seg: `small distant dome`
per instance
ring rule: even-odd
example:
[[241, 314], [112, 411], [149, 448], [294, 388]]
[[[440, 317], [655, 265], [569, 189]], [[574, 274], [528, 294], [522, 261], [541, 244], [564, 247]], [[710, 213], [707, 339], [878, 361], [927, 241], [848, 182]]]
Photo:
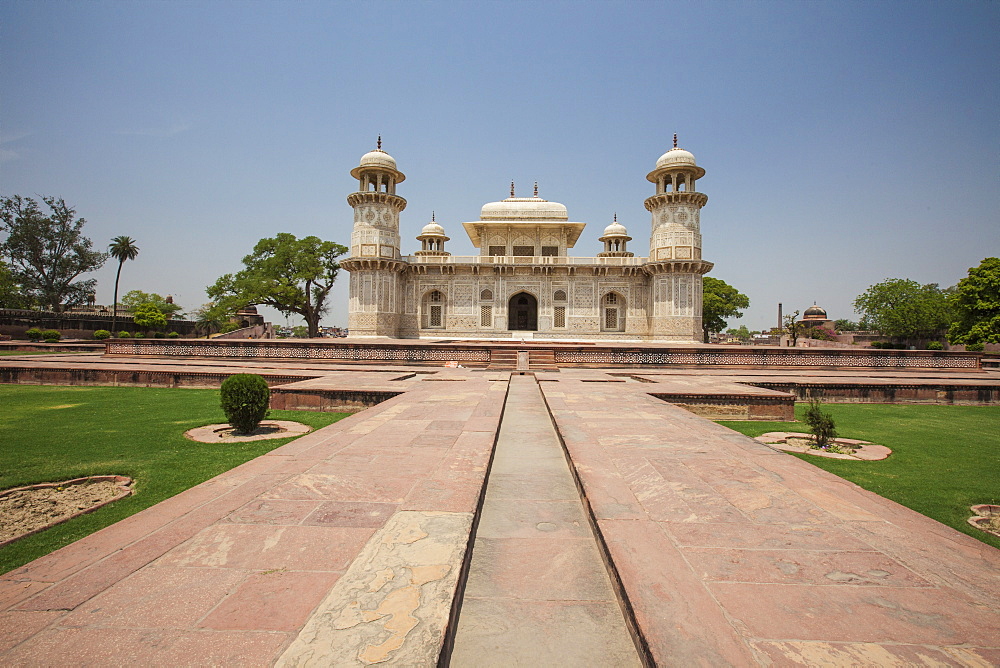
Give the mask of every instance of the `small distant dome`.
[[697, 167], [694, 155], [683, 149], [675, 147], [665, 153], [657, 160], [656, 167], [657, 169], [686, 166]]
[[367, 153], [361, 157], [359, 167], [378, 167], [396, 171], [397, 167], [395, 159], [387, 153], [379, 149], [377, 149]]
[[627, 228], [616, 221], [606, 227], [603, 233], [603, 237], [616, 236], [628, 236]]
[[803, 315], [805, 319], [806, 318], [812, 318], [819, 319], [817, 318], [827, 319], [827, 313], [824, 308], [818, 307], [814, 302], [814, 305], [806, 309]]
[[421, 231], [421, 236], [445, 236], [445, 232], [443, 227], [435, 222], [433, 220], [432, 222], [423, 227]]

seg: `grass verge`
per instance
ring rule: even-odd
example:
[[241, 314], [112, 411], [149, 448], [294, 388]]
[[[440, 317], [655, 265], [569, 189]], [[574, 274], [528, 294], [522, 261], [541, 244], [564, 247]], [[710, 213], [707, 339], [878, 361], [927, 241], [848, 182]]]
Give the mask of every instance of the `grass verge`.
[[[1000, 539], [969, 526], [966, 519], [972, 515], [969, 506], [979, 503], [997, 504], [1000, 499], [1000, 414], [1000, 407], [881, 404], [824, 404], [823, 411], [832, 414], [839, 437], [862, 439], [888, 446], [894, 452], [888, 459], [874, 462], [847, 461], [800, 454], [793, 455], [1000, 549]], [[725, 426], [752, 437], [771, 431], [809, 431], [805, 422], [742, 422], [720, 421]], [[795, 409], [796, 418], [803, 421], [806, 404], [797, 402]]]
[[[182, 435], [190, 428], [226, 421], [219, 404], [219, 390], [153, 388], [73, 387], [0, 385], [0, 489], [99, 474], [120, 474], [133, 478], [134, 495], [98, 510], [0, 548], [0, 574], [10, 570], [146, 508], [288, 442], [293, 438], [215, 445], [192, 442]], [[299, 421], [317, 429], [335, 422], [348, 414], [274, 410], [268, 418]]]

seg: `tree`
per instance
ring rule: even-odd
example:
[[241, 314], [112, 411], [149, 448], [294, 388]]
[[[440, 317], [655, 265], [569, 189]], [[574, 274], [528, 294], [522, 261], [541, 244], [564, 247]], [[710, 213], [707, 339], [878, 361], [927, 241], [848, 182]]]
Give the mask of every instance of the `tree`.
[[798, 318], [801, 311], [797, 310], [790, 314], [783, 316], [783, 325], [782, 332], [787, 334], [791, 339], [791, 347], [797, 346], [797, 339], [802, 332], [804, 325]]
[[948, 340], [952, 343], [972, 344], [987, 343], [1000, 343], [1000, 258], [988, 257], [977, 267], [970, 268], [967, 277], [960, 280], [950, 298], [955, 318], [948, 331]]
[[848, 331], [860, 331], [860, 324], [847, 319], [837, 319], [834, 323], [835, 330], [839, 332]]
[[305, 319], [310, 338], [318, 336], [319, 321], [326, 309], [326, 299], [335, 281], [340, 267], [336, 259], [348, 251], [347, 247], [311, 236], [300, 239], [289, 233], [279, 233], [276, 237], [259, 240], [251, 254], [243, 258], [244, 269], [234, 274], [226, 274], [206, 289], [208, 295], [220, 305], [234, 312], [245, 305], [264, 305], [273, 307], [286, 315], [296, 313]]
[[0, 261], [0, 308], [23, 309], [30, 308], [33, 304], [32, 300], [25, 294], [17, 278], [5, 262]]
[[157, 293], [148, 293], [138, 290], [132, 290], [125, 294], [121, 300], [121, 304], [125, 307], [133, 310], [143, 305], [150, 304], [159, 310], [165, 317], [170, 318], [179, 312], [183, 310], [183, 307], [172, 302]]
[[120, 277], [123, 265], [126, 260], [133, 260], [138, 256], [139, 249], [135, 244], [135, 240], [128, 236], [118, 236], [113, 238], [109, 248], [110, 255], [119, 261], [119, 266], [117, 271], [114, 292], [113, 318], [111, 332], [116, 330], [118, 298], [118, 293]]
[[194, 310], [192, 314], [196, 322], [195, 330], [200, 333], [204, 333], [205, 338], [209, 338], [212, 333], [220, 331], [225, 324], [233, 315], [213, 302], [209, 302]]
[[92, 241], [82, 235], [83, 218], [74, 219], [76, 212], [60, 198], [41, 197], [51, 213], [45, 216], [34, 199], [17, 196], [0, 198], [0, 225], [9, 235], [0, 246], [0, 251], [8, 258], [12, 273], [26, 295], [38, 304], [57, 310], [85, 302], [88, 296], [95, 291], [96, 279], [76, 280], [80, 275], [100, 268], [107, 258], [107, 254], [92, 250]]
[[887, 279], [883, 282], [871, 286], [854, 301], [855, 310], [860, 313], [871, 328], [886, 336], [902, 338], [931, 338], [947, 328], [951, 321], [951, 310], [946, 291], [939, 288], [937, 284], [922, 285], [910, 279]]
[[133, 319], [136, 325], [144, 330], [158, 329], [166, 327], [167, 320], [163, 313], [152, 304], [144, 304], [133, 310]]
[[740, 318], [744, 314], [740, 311], [749, 307], [750, 301], [748, 297], [720, 279], [706, 276], [703, 280], [703, 306], [702, 325], [705, 344], [709, 341], [709, 333], [723, 331], [726, 327], [728, 318]]

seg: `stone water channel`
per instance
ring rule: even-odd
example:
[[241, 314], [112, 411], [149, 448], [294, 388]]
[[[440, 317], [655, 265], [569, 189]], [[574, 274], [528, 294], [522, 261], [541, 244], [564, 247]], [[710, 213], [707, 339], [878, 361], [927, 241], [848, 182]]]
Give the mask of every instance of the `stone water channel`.
[[451, 666], [638, 666], [642, 665], [560, 442], [534, 375], [512, 375], [475, 541], [451, 658]]

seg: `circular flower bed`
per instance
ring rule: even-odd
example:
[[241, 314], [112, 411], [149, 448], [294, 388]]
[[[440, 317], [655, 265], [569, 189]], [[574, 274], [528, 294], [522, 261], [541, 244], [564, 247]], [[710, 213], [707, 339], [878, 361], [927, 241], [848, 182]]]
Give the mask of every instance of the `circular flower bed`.
[[831, 447], [824, 449], [815, 447], [815, 442], [810, 434], [794, 432], [770, 432], [754, 438], [757, 441], [788, 452], [802, 453], [832, 458], [871, 461], [886, 459], [892, 453], [888, 447], [855, 439], [837, 438], [829, 440]]
[[130, 487], [132, 480], [126, 476], [106, 475], [80, 478], [59, 482], [43, 483], [0, 491], [0, 542], [0, 547], [99, 508], [134, 493]]

